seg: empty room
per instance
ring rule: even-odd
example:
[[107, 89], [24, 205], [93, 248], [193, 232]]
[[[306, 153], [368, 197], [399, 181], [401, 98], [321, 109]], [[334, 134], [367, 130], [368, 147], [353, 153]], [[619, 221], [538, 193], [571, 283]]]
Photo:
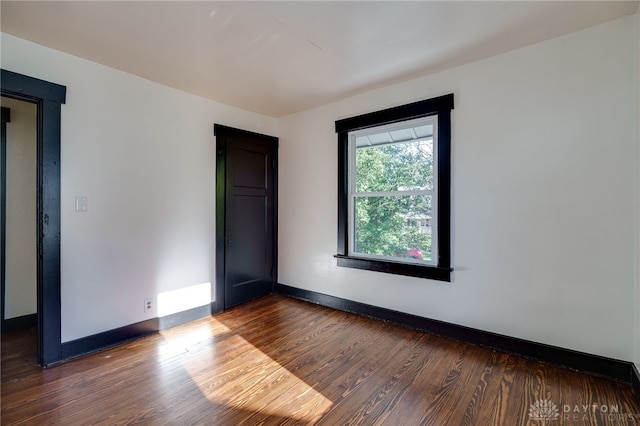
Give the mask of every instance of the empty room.
[[640, 425], [640, 1], [10, 1], [0, 0], [1, 173], [1, 347], [0, 422], [4, 425], [254, 425], [263, 424], [338, 425]]

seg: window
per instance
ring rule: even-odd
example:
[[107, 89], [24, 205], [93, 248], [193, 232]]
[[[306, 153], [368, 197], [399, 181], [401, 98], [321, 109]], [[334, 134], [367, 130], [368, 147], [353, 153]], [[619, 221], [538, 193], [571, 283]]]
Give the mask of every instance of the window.
[[349, 132], [348, 149], [349, 174], [348, 178], [349, 194], [349, 246], [348, 251], [355, 255], [373, 259], [405, 261], [420, 264], [434, 265], [437, 258], [437, 246], [431, 243], [437, 236], [437, 227], [428, 229], [421, 225], [426, 222], [437, 224], [436, 194], [437, 172], [437, 150], [432, 141], [437, 137], [437, 117], [432, 116], [398, 123]]
[[450, 281], [450, 151], [450, 112], [453, 108], [453, 94], [342, 120], [336, 122], [339, 146], [338, 235], [338, 266], [348, 267]]

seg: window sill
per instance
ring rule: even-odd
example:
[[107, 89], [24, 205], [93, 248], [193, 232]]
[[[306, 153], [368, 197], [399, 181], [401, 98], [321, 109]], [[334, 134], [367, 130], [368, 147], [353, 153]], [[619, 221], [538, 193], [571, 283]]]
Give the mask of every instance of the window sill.
[[402, 275], [449, 282], [451, 281], [451, 268], [438, 267], [404, 263], [389, 261], [384, 261], [337, 254], [333, 256], [337, 259], [337, 266], [381, 272]]

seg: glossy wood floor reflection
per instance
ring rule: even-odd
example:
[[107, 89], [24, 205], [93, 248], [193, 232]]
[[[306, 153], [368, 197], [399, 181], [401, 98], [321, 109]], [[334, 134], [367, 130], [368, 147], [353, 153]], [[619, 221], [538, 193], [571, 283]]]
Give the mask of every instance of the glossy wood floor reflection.
[[[546, 424], [640, 424], [629, 416], [640, 415], [640, 410], [630, 386], [557, 368], [510, 355], [279, 296], [269, 296], [218, 315], [42, 370], [35, 365], [35, 333], [23, 333], [2, 336], [1, 425], [109, 425], [132, 424], [167, 425], [347, 424], [432, 425], [541, 425], [545, 422], [529, 419], [530, 406], [538, 400], [547, 400], [557, 406], [561, 419]], [[589, 406], [579, 417], [564, 418], [564, 406], [570, 407], [572, 417], [576, 407]], [[603, 415], [593, 404], [608, 410], [617, 409], [617, 416]]]

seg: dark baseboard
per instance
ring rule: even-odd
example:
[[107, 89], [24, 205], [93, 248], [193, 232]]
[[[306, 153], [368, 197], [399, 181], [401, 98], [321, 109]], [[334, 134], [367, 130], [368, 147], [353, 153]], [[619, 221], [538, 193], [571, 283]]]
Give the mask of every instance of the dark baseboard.
[[62, 353], [61, 362], [97, 351], [167, 329], [210, 316], [212, 311], [212, 306], [205, 305], [200, 307], [158, 318], [151, 319], [82, 338], [68, 342], [62, 343], [61, 347]]
[[640, 384], [636, 369], [633, 363], [525, 340], [427, 318], [353, 301], [281, 284], [277, 284], [278, 293], [331, 308], [398, 324], [412, 328], [421, 330], [441, 336], [513, 354], [569, 369], [626, 383], [633, 383], [635, 369], [636, 391]]
[[32, 328], [37, 327], [37, 315], [35, 313], [9, 319], [4, 319], [1, 326], [2, 334], [15, 331], [24, 330]]

